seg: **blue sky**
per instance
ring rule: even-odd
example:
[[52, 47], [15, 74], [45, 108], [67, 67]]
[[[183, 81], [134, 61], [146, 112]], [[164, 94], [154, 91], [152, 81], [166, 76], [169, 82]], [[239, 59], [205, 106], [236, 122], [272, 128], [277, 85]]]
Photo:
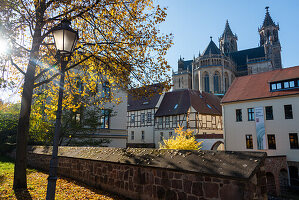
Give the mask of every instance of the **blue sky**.
[[218, 39], [223, 32], [226, 20], [229, 20], [230, 26], [233, 32], [237, 34], [238, 38], [238, 50], [240, 50], [257, 47], [259, 43], [259, 39], [258, 28], [262, 25], [265, 15], [265, 7], [270, 6], [269, 11], [272, 18], [275, 23], [279, 23], [280, 29], [279, 34], [282, 50], [282, 61], [283, 67], [289, 67], [299, 65], [298, 55], [299, 39], [299, 0], [159, 0], [158, 2], [160, 5], [168, 8], [166, 21], [159, 26], [162, 33], [174, 33], [174, 44], [168, 52], [166, 57], [169, 63], [176, 72], [177, 68], [177, 61], [181, 55], [185, 60], [192, 59], [194, 55], [197, 56], [199, 51], [202, 53], [207, 46], [212, 35], [214, 41], [218, 46]]

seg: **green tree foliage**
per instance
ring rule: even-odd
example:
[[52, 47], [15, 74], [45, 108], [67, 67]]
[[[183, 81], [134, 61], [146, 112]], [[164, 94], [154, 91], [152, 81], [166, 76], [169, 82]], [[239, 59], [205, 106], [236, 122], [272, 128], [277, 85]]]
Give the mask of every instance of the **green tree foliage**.
[[1, 104], [0, 107], [0, 144], [10, 143], [14, 143], [16, 142], [16, 138], [18, 119], [18, 115], [20, 107], [20, 104]]

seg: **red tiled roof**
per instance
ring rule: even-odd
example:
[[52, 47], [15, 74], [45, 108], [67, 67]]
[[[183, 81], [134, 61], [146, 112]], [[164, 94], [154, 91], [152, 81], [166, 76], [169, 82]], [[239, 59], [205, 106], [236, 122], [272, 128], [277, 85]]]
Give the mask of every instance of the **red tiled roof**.
[[280, 91], [270, 92], [270, 82], [286, 80], [297, 78], [299, 78], [299, 66], [294, 67], [281, 69], [262, 73], [251, 75], [236, 78], [233, 82], [226, 94], [223, 98], [221, 102], [224, 103], [254, 99], [273, 97], [280, 96], [296, 94], [299, 94], [299, 88], [293, 89]]
[[[156, 105], [160, 98], [161, 94], [164, 89], [164, 87], [163, 85], [158, 83], [158, 84], [149, 85], [139, 88], [137, 88], [129, 90], [128, 100], [128, 104], [127, 111], [132, 111], [150, 109], [155, 108]], [[140, 96], [140, 94], [144, 95], [148, 94], [150, 96]]]
[[192, 106], [197, 112], [201, 114], [216, 115], [221, 115], [222, 109], [221, 111], [220, 99], [216, 96], [205, 92], [195, 91], [197, 90], [183, 89], [179, 89], [181, 90], [177, 90], [170, 92], [166, 93], [160, 105], [160, 106], [155, 115], [156, 117], [183, 114], [187, 113], [189, 108]]

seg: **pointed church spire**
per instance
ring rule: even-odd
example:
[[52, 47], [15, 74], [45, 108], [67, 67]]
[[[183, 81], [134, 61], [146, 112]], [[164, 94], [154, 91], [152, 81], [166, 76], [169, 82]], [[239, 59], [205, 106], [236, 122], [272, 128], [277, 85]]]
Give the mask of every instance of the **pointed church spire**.
[[233, 34], [231, 29], [232, 28], [230, 28], [228, 20], [226, 20], [226, 23], [224, 31], [222, 35], [222, 37], [233, 36], [235, 35]]
[[265, 17], [263, 22], [263, 26], [262, 27], [272, 26], [276, 26], [271, 17], [269, 13], [269, 6], [267, 6], [266, 8], [265, 6], [266, 12]]
[[238, 39], [236, 34], [233, 34], [233, 33], [230, 27], [228, 20], [226, 20], [225, 28], [223, 33], [219, 39], [219, 43], [220, 49], [223, 54], [227, 54], [228, 53], [237, 51], [237, 41]]

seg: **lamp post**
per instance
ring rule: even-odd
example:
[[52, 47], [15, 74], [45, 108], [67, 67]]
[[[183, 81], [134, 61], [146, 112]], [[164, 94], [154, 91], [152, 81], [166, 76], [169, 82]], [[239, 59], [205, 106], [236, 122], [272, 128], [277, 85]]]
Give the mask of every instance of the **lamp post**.
[[61, 124], [62, 104], [64, 85], [65, 70], [68, 62], [78, 39], [78, 33], [70, 27], [71, 23], [68, 19], [64, 19], [58, 26], [54, 27], [51, 31], [53, 34], [58, 57], [60, 58], [61, 68], [60, 73], [61, 73], [59, 85], [59, 92], [58, 105], [56, 115], [56, 120], [54, 136], [52, 157], [50, 163], [47, 191], [46, 200], [54, 200], [55, 196], [56, 182], [57, 178], [58, 158], [58, 146], [61, 129]]

